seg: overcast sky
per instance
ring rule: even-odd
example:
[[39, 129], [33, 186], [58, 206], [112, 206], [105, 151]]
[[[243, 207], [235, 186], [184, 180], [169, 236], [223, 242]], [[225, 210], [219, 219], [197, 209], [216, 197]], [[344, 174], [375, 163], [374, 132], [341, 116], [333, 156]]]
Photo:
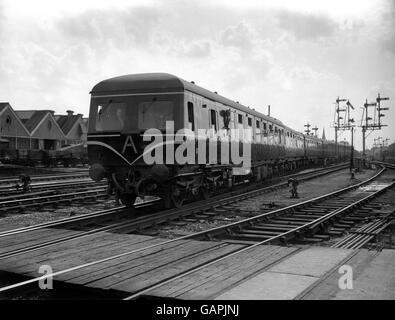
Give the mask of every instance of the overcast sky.
[[[267, 104], [271, 105], [272, 115], [298, 131], [302, 131], [305, 123], [319, 126], [320, 135], [325, 127], [326, 137], [334, 139], [334, 130], [330, 127], [334, 113], [334, 102], [338, 96], [349, 99], [356, 108], [353, 115], [359, 123], [365, 98], [374, 101], [378, 92], [392, 99], [384, 105], [391, 108], [386, 114], [385, 123], [391, 125], [380, 132], [371, 133], [367, 142], [370, 147], [374, 137], [383, 136], [395, 141], [395, 0], [336, 0], [326, 1], [308, 0], [268, 1], [256, 0], [190, 1], [168, 0], [159, 1], [103, 0], [0, 0], [0, 101], [9, 101], [15, 109], [51, 109], [63, 114], [68, 108], [87, 115], [89, 106], [89, 91], [98, 81], [118, 75], [147, 72], [168, 72], [247, 105], [266, 114]], [[360, 128], [356, 133], [356, 147], [361, 148]], [[339, 139], [349, 138], [350, 133], [346, 132]]]

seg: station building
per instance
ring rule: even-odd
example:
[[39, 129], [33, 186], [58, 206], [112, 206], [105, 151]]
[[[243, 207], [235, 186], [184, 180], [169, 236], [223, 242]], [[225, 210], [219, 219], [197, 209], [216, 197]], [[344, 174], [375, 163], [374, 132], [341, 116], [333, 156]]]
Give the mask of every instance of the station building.
[[66, 145], [82, 143], [86, 143], [87, 124], [82, 114], [74, 115], [72, 110], [67, 111], [67, 115], [55, 115], [53, 110], [14, 110], [8, 102], [0, 102], [0, 145], [4, 147], [6, 144], [8, 149], [43, 150], [56, 150]]

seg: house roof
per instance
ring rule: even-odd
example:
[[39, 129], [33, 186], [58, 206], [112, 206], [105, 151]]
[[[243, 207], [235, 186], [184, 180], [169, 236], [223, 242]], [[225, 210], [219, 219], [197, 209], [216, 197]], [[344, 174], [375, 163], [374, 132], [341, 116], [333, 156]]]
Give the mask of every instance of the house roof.
[[60, 127], [65, 135], [67, 135], [74, 126], [82, 117], [81, 115], [62, 115], [57, 117], [57, 122]]
[[15, 112], [22, 122], [24, 125], [30, 119], [36, 110], [15, 110]]
[[10, 107], [12, 110], [12, 108], [9, 102], [0, 102], [0, 114], [3, 113], [4, 110], [8, 107]]
[[15, 110], [15, 112], [21, 120], [22, 119], [28, 119], [33, 115], [36, 110]]
[[29, 132], [24, 125], [23, 121], [22, 120], [15, 111], [12, 107], [9, 102], [0, 102], [0, 115], [5, 111], [7, 107], [8, 107], [11, 113], [13, 114], [17, 121], [21, 126], [28, 136], [29, 136]]
[[9, 102], [0, 102], [0, 112], [2, 112], [6, 107], [10, 106]]
[[34, 111], [34, 112], [30, 118], [25, 122], [24, 123], [29, 132], [32, 133], [34, 129], [38, 126], [43, 119], [49, 112], [48, 110], [36, 110], [38, 111]]

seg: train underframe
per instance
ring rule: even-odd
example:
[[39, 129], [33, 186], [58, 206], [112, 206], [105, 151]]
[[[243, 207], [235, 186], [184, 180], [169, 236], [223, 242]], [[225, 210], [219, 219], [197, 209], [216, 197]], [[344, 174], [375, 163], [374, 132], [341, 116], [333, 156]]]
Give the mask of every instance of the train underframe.
[[328, 165], [336, 161], [332, 158], [291, 158], [293, 159], [268, 160], [252, 163], [251, 170], [244, 170], [241, 175], [242, 168], [230, 165], [200, 166], [169, 167], [162, 165], [156, 165], [149, 167], [135, 167], [127, 171], [113, 171], [108, 177], [110, 187], [115, 190], [123, 204], [129, 206], [133, 205], [137, 197], [152, 196], [157, 196], [163, 199], [166, 208], [177, 207], [181, 207], [184, 203], [200, 199], [206, 199], [210, 197], [221, 190], [226, 189], [230, 190], [233, 186], [247, 182], [258, 182], [273, 178], [273, 177], [285, 175], [304, 168], [310, 168], [315, 166]]

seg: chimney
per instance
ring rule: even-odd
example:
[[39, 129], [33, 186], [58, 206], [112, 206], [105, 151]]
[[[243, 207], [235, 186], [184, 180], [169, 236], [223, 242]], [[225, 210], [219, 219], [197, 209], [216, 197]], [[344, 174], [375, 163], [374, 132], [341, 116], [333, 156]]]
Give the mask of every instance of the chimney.
[[65, 111], [67, 112], [67, 116], [70, 117], [73, 115], [74, 111], [70, 110]]
[[270, 116], [270, 105], [268, 105], [268, 116]]

